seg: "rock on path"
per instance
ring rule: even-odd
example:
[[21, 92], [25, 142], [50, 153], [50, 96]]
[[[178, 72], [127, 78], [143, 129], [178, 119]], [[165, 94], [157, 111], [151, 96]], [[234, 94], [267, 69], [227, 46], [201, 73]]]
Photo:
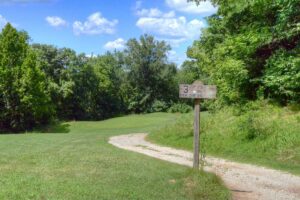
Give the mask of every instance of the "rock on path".
[[[252, 200], [300, 200], [300, 177], [284, 172], [248, 164], [243, 164], [218, 158], [206, 157], [205, 159], [206, 165], [204, 168], [205, 170], [216, 174], [221, 178], [222, 178], [225, 184], [232, 192], [233, 199]], [[191, 152], [153, 144], [145, 140], [147, 134], [143, 133], [115, 136], [110, 138], [109, 143], [120, 148], [144, 154], [152, 157], [186, 166], [192, 167], [192, 160], [193, 156]]]

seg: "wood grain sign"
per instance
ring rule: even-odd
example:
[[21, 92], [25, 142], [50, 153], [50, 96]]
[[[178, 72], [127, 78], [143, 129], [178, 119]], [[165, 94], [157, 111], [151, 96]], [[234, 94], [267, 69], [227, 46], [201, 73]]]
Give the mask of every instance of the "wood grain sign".
[[179, 89], [179, 97], [182, 98], [203, 99], [212, 99], [216, 98], [217, 89], [216, 86], [212, 85], [204, 85], [200, 83], [195, 83], [197, 84], [188, 85], [190, 84], [180, 84]]

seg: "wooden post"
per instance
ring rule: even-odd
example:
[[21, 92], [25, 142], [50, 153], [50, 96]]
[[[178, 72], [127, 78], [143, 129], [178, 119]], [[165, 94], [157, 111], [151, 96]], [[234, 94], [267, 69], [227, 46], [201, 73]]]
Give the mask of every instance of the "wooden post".
[[200, 134], [200, 99], [195, 99], [194, 104], [194, 155], [193, 168], [198, 169], [199, 169], [199, 154], [200, 142], [199, 138]]
[[199, 159], [200, 139], [200, 99], [216, 99], [217, 89], [215, 85], [205, 85], [200, 81], [195, 81], [192, 85], [186, 84], [180, 84], [179, 87], [179, 97], [182, 98], [189, 98], [194, 99], [194, 155], [193, 168], [198, 170], [199, 168]]

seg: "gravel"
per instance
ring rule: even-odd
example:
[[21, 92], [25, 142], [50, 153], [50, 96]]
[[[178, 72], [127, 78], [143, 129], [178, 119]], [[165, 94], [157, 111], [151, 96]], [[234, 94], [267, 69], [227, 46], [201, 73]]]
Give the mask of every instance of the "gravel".
[[[217, 174], [224, 182], [227, 187], [231, 190], [233, 199], [252, 200], [300, 200], [300, 177], [284, 172], [253, 165], [234, 162], [223, 159], [211, 157], [206, 157], [204, 170]], [[144, 154], [152, 157], [186, 166], [192, 167], [192, 160], [193, 156], [191, 152], [153, 144], [145, 140], [147, 134], [143, 133], [137, 133], [135, 134], [123, 135], [111, 137], [109, 143], [120, 148]]]

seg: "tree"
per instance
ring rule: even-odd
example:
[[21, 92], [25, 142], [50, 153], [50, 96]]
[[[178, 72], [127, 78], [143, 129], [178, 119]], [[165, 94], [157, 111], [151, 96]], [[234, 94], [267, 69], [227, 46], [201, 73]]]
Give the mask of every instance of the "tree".
[[121, 75], [123, 70], [117, 58], [122, 53], [106, 53], [105, 55], [89, 58], [82, 54], [77, 55], [75, 51], [67, 48], [63, 48], [59, 49], [51, 45], [36, 44], [32, 45], [38, 56], [37, 59], [41, 67], [47, 78], [47, 89], [51, 95], [52, 102], [55, 102], [55, 109], [59, 119], [94, 120], [103, 119], [120, 113], [125, 110], [121, 96], [119, 92], [121, 84], [120, 78], [125, 76]]
[[124, 101], [122, 92], [121, 90], [124, 79], [124, 73], [121, 62], [123, 62], [121, 57], [123, 56], [121, 52], [116, 52], [112, 53], [108, 52], [105, 54], [91, 59], [89, 63], [93, 66], [94, 72], [98, 79], [98, 92], [96, 97], [97, 105], [98, 109], [102, 111], [101, 115], [97, 117], [101, 119], [105, 118], [110, 117], [117, 114], [124, 113], [126, 110], [126, 106]]
[[175, 82], [174, 77], [176, 73], [176, 68], [174, 64], [168, 63], [167, 58], [167, 53], [170, 49], [170, 46], [163, 41], [156, 41], [153, 36], [145, 35], [141, 36], [139, 41], [135, 39], [130, 39], [127, 43], [127, 47], [125, 51], [126, 66], [128, 73], [129, 88], [128, 90], [130, 98], [130, 102], [129, 109], [136, 112], [143, 112], [149, 110], [155, 100], [170, 102], [175, 96], [174, 90], [175, 86]]
[[210, 81], [208, 75], [204, 73], [195, 60], [187, 60], [183, 62], [180, 69], [177, 74], [177, 80], [178, 84], [184, 84], [182, 83], [191, 84], [196, 80], [200, 80], [205, 83], [209, 83]]
[[[298, 0], [263, 0], [259, 1], [251, 0], [227, 1], [229, 0], [212, 0], [213, 4], [218, 6], [218, 12], [214, 15], [208, 18], [208, 27], [204, 29], [200, 40], [196, 41], [193, 46], [189, 51], [189, 56], [196, 59], [200, 68], [209, 75], [212, 82], [218, 85], [219, 91], [219, 100], [223, 103], [230, 104], [240, 102], [244, 100], [252, 100], [262, 96], [264, 97], [280, 99], [281, 103], [285, 104], [291, 101], [299, 101], [300, 97], [298, 87], [293, 76], [298, 77], [300, 72], [296, 66], [298, 62], [295, 56], [295, 52], [299, 52], [300, 30], [300, 5]], [[285, 82], [283, 87], [275, 84], [279, 80], [286, 80], [289, 75], [289, 81]], [[203, 0], [193, 0], [198, 3]], [[283, 72], [283, 68], [288, 72]]]
[[300, 52], [300, 48], [296, 48], [296, 49], [292, 51], [288, 51], [281, 49], [277, 51], [268, 59], [264, 73], [263, 78], [263, 85], [265, 88], [265, 92], [270, 96], [274, 98], [279, 102], [284, 104], [286, 102], [292, 101], [300, 104], [300, 55], [299, 57]]
[[37, 55], [37, 61], [41, 67], [41, 70], [46, 74], [47, 82], [47, 89], [50, 93], [52, 102], [55, 102], [55, 108], [57, 116], [61, 119], [67, 119], [71, 118], [72, 112], [72, 106], [71, 97], [72, 97], [75, 84], [71, 76], [72, 72], [76, 73], [77, 68], [82, 67], [86, 61], [80, 57], [76, 55], [75, 51], [67, 48], [63, 48], [59, 49], [53, 46], [49, 45], [37, 44], [33, 44], [32, 46]]
[[37, 125], [43, 124], [49, 122], [53, 113], [53, 111], [49, 96], [45, 90], [45, 76], [40, 70], [36, 62], [35, 54], [30, 48], [28, 44], [28, 35], [24, 32], [19, 32], [9, 24], [7, 24], [2, 31], [0, 35], [0, 103], [1, 107], [0, 120], [0, 130], [4, 131], [5, 130], [18, 131], [30, 129]]

